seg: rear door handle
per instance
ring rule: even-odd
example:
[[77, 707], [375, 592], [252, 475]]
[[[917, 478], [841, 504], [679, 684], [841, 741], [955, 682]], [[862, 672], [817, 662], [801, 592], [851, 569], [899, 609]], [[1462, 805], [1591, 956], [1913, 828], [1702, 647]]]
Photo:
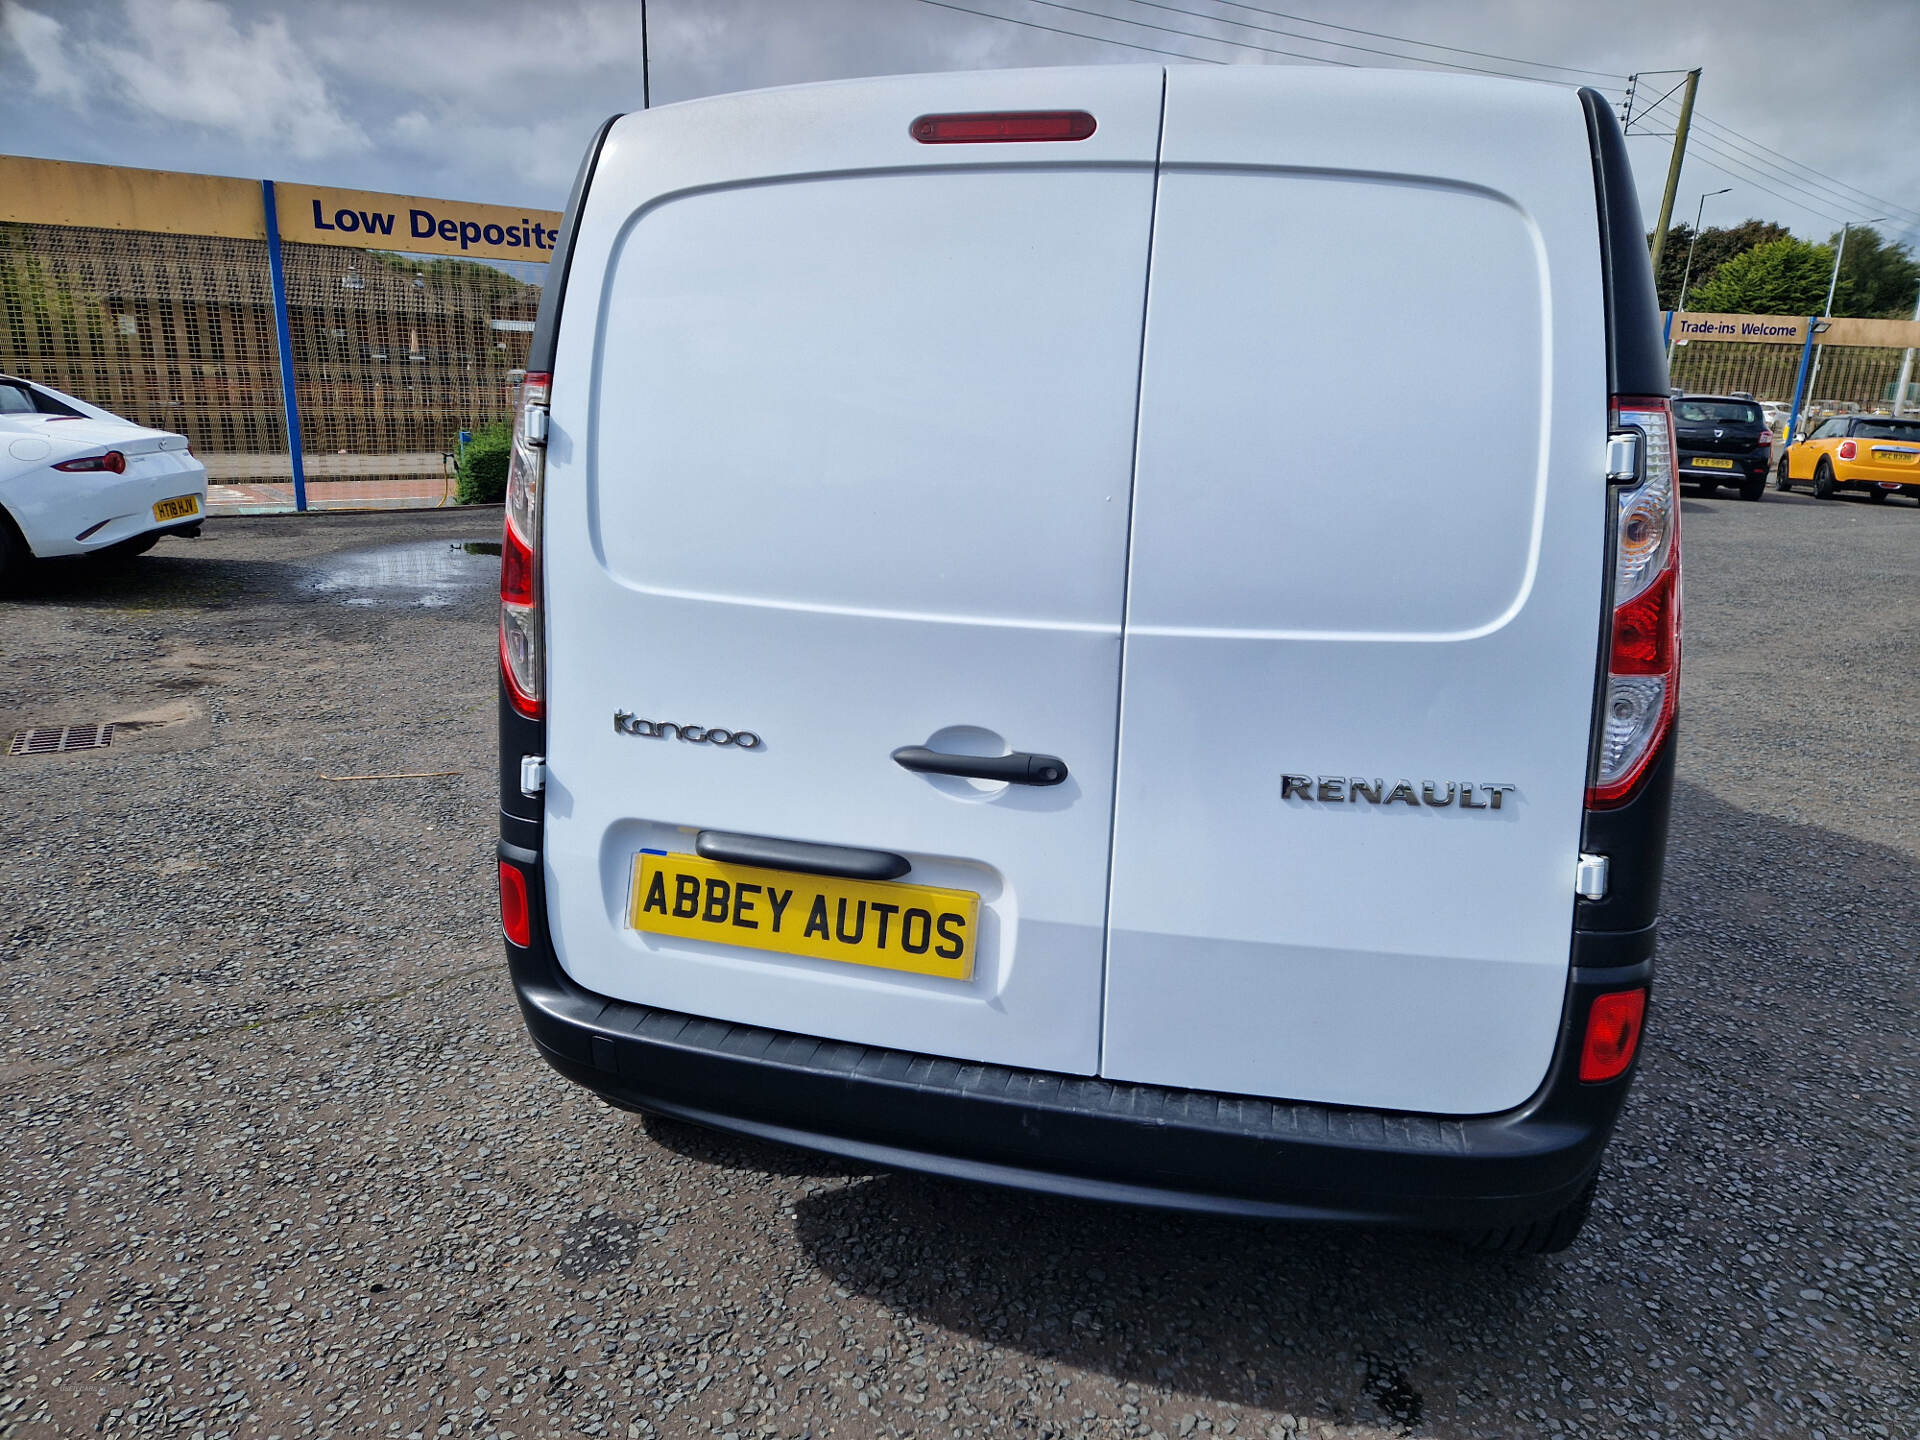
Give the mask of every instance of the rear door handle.
[[1069, 774], [1064, 761], [1052, 755], [1018, 752], [1000, 756], [978, 756], [947, 754], [919, 746], [907, 746], [892, 751], [892, 759], [904, 768], [917, 773], [937, 774], [1036, 786], [1051, 786], [1061, 784]]

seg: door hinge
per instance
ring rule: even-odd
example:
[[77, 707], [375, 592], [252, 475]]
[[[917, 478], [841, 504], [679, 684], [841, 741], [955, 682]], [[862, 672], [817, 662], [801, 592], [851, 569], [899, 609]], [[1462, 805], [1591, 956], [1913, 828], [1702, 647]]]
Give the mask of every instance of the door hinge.
[[546, 775], [546, 763], [543, 755], [522, 755], [520, 763], [520, 791], [525, 796], [534, 796], [543, 792]]
[[1582, 853], [1579, 857], [1576, 873], [1576, 894], [1582, 898], [1597, 901], [1605, 898], [1608, 890], [1609, 857]]

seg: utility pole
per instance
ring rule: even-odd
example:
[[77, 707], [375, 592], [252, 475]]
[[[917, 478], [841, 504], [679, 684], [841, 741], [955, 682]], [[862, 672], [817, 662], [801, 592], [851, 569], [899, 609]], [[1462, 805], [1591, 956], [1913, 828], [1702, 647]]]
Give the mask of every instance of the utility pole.
[[1658, 221], [1651, 244], [1651, 263], [1656, 275], [1656, 280], [1683, 165], [1692, 112], [1701, 69], [1696, 68], [1687, 72], [1683, 97]]
[[646, 0], [640, 0], [640, 21], [642, 50], [643, 110], [650, 109], [650, 87], [647, 6]]

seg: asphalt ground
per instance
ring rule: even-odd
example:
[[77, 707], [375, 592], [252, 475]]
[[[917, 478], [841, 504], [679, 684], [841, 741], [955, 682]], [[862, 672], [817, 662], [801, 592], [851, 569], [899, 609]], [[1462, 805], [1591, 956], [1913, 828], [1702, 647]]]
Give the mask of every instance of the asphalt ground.
[[1563, 1257], [1491, 1260], [1417, 1234], [1229, 1222], [1077, 1204], [875, 1172], [616, 1113], [547, 1070], [523, 1035], [494, 931], [491, 559], [457, 547], [497, 536], [498, 511], [224, 521], [115, 572], [53, 567], [1, 607], [0, 725], [121, 721], [109, 750], [0, 762], [9, 835], [0, 849], [0, 1436], [898, 1435], [1789, 1436], [1818, 1440], [1919, 1434], [1915, 869], [1920, 851], [1920, 507], [1769, 495], [1764, 503], [1688, 500], [1682, 764], [1655, 1012], [1641, 1070], [1587, 1235]]

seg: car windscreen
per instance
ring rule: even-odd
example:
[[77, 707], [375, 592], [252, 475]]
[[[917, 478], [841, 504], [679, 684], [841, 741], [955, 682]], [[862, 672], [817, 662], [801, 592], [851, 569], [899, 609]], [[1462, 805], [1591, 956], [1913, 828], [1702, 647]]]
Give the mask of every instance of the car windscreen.
[[1897, 421], [1889, 420], [1857, 422], [1853, 433], [1856, 438], [1867, 439], [1895, 440], [1920, 444], [1920, 421]]
[[1762, 423], [1761, 411], [1757, 404], [1742, 401], [1681, 399], [1674, 402], [1675, 421], [1682, 424], [1749, 424], [1758, 425]]

